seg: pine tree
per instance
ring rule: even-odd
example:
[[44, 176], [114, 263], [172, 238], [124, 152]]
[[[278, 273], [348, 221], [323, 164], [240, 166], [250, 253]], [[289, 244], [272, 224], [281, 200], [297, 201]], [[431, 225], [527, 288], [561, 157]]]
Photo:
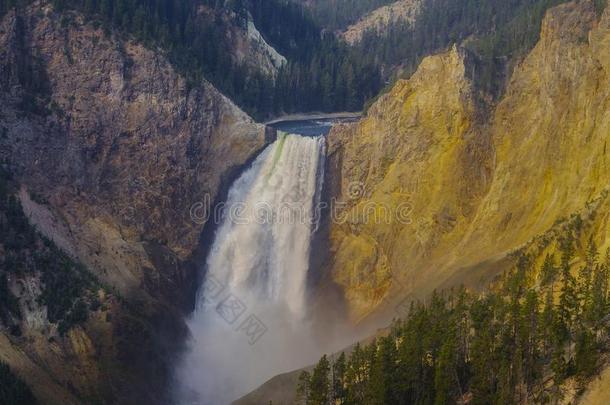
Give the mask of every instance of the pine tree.
[[541, 284], [544, 286], [551, 284], [553, 286], [556, 277], [557, 271], [555, 264], [555, 260], [553, 254], [547, 254], [544, 261], [541, 271]]
[[586, 379], [592, 376], [596, 372], [598, 365], [597, 349], [593, 335], [587, 329], [583, 329], [577, 332], [575, 355], [575, 371], [579, 377]]
[[[325, 388], [316, 389], [316, 404], [327, 399], [335, 404], [448, 404], [462, 401], [468, 391], [472, 395], [470, 404], [547, 403], [561, 398], [561, 386], [567, 377], [575, 376], [580, 389], [597, 372], [602, 353], [607, 348], [606, 321], [610, 309], [608, 293], [610, 253], [602, 263], [592, 247], [583, 257], [593, 269], [590, 277], [583, 275], [577, 278], [572, 275], [571, 267], [575, 253], [573, 236], [568, 234], [561, 241], [561, 258], [558, 306], [552, 286], [538, 284], [528, 255], [520, 255], [515, 267], [487, 294], [481, 295], [461, 290], [447, 294], [434, 292], [428, 304], [412, 303], [407, 318], [394, 323], [389, 334], [363, 347], [357, 344], [349, 357], [342, 354], [333, 365], [329, 396], [324, 395]], [[316, 366], [317, 375], [327, 375], [322, 380], [328, 382], [328, 364], [323, 361]], [[554, 268], [552, 256], [546, 255], [544, 269]], [[548, 387], [547, 375], [553, 379], [553, 385]], [[542, 271], [539, 279], [546, 276]]]
[[297, 387], [296, 394], [297, 403], [303, 405], [308, 405], [309, 403], [311, 380], [310, 374], [306, 371], [302, 371], [299, 376]]
[[542, 315], [541, 323], [543, 347], [543, 352], [546, 357], [550, 355], [553, 345], [553, 332], [555, 323], [554, 298], [553, 289], [548, 289], [546, 295], [544, 309]]
[[345, 386], [346, 380], [346, 370], [347, 366], [346, 361], [346, 357], [344, 352], [342, 352], [334, 363], [333, 366], [332, 391], [332, 398], [334, 401], [333, 403], [337, 405], [341, 405], [346, 403], [347, 398]]
[[574, 255], [573, 242], [570, 235], [562, 241], [561, 247], [562, 251], [561, 270], [561, 282], [562, 286], [560, 296], [558, 313], [560, 322], [559, 327], [559, 331], [563, 330], [563, 335], [559, 336], [562, 342], [565, 342], [572, 338], [573, 325], [579, 311], [579, 303], [576, 278], [571, 274], [571, 261]]
[[608, 266], [604, 263], [596, 266], [592, 278], [590, 303], [585, 312], [585, 318], [591, 326], [596, 338], [602, 334], [600, 333], [604, 330], [603, 320], [610, 312], [610, 308], [608, 300], [608, 286], [609, 282], [608, 275]]
[[365, 354], [360, 344], [357, 343], [349, 359], [346, 374], [346, 381], [348, 386], [347, 395], [347, 403], [352, 404], [363, 403], [365, 396], [365, 389], [368, 378], [368, 366], [366, 363]]
[[497, 355], [495, 351], [496, 329], [494, 324], [495, 312], [494, 308], [495, 304], [494, 300], [487, 298], [474, 301], [471, 310], [472, 325], [475, 332], [471, 346], [471, 364], [473, 376], [471, 382], [471, 390], [473, 394], [473, 404], [487, 404], [494, 403], [495, 399], [495, 389], [497, 382], [497, 374], [498, 370]]
[[592, 303], [592, 280], [594, 271], [597, 266], [597, 261], [598, 253], [596, 245], [591, 236], [586, 255], [586, 263], [580, 270], [578, 284], [578, 296], [581, 302], [582, 309], [584, 313], [588, 312]]
[[330, 364], [326, 355], [324, 355], [313, 370], [310, 381], [310, 392], [308, 398], [308, 404], [315, 405], [325, 405], [329, 403], [330, 397], [329, 375], [330, 369]]
[[453, 403], [456, 392], [455, 387], [456, 383], [455, 379], [457, 374], [456, 367], [456, 359], [457, 347], [455, 339], [456, 335], [456, 331], [450, 329], [441, 348], [436, 366], [435, 375], [435, 394], [434, 405], [443, 405]]
[[534, 382], [538, 375], [542, 372], [539, 360], [539, 304], [538, 295], [535, 290], [529, 290], [526, 295], [525, 301], [522, 308], [522, 320], [520, 330], [520, 345], [523, 350], [521, 365], [523, 372], [522, 380], [527, 390], [527, 394], [530, 395]]

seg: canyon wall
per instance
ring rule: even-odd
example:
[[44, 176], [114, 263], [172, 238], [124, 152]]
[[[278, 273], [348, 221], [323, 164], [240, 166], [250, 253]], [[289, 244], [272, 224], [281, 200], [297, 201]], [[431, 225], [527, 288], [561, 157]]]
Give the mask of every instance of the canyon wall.
[[346, 28], [340, 35], [348, 44], [353, 45], [361, 41], [364, 35], [368, 32], [382, 33], [389, 26], [394, 23], [403, 23], [411, 25], [415, 22], [422, 6], [422, 1], [418, 0], [399, 0], [374, 10], [361, 18], [355, 23]]
[[[491, 105], [487, 96], [478, 91], [475, 62], [466, 50], [455, 47], [443, 54], [426, 58], [410, 80], [401, 80], [375, 103], [360, 123], [335, 127], [329, 135], [329, 177], [332, 198], [339, 202], [336, 216], [342, 220], [333, 220], [329, 231], [332, 255], [330, 266], [334, 281], [343, 287], [351, 319], [357, 323], [373, 313], [396, 317], [395, 307], [405, 298], [423, 297], [435, 288], [463, 283], [479, 285], [510, 265], [509, 253], [532, 244], [533, 240], [571, 216], [588, 211], [594, 200], [603, 207], [609, 180], [607, 145], [610, 135], [609, 85], [610, 59], [610, 14], [608, 10], [598, 19], [592, 1], [579, 1], [552, 8], [544, 19], [540, 42], [515, 69], [504, 96], [497, 104]], [[602, 209], [595, 217], [591, 232], [602, 252], [609, 246], [608, 212]]]
[[[193, 266], [186, 265], [196, 250], [212, 203], [240, 169], [269, 141], [273, 134], [255, 122], [206, 81], [190, 85], [159, 50], [152, 50], [109, 31], [73, 12], [55, 13], [51, 6], [37, 2], [21, 12], [10, 11], [0, 22], [0, 161], [23, 187], [19, 195], [25, 212], [39, 231], [93, 273], [104, 287], [101, 309], [90, 315], [88, 321], [61, 337], [45, 317], [44, 308], [27, 306], [37, 300], [37, 289], [18, 290], [18, 280], [8, 279], [26, 315], [34, 311], [43, 318], [34, 326], [23, 322], [21, 336], [14, 336], [0, 326], [0, 360], [7, 362], [48, 403], [78, 403], [94, 398], [112, 403], [133, 401], [164, 402], [160, 392], [166, 388], [173, 344], [177, 346], [185, 331], [181, 318], [191, 305], [196, 277]], [[35, 274], [28, 282], [40, 283]]]

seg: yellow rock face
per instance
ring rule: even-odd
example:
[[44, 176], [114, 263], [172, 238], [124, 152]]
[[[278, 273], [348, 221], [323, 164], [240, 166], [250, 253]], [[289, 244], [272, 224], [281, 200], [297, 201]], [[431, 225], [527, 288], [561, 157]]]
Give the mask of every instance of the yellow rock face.
[[[607, 147], [610, 136], [609, 74], [610, 70], [610, 16], [607, 11], [597, 22], [591, 1], [563, 5], [549, 11], [543, 24], [541, 39], [533, 51], [514, 71], [505, 96], [490, 113], [479, 107], [466, 53], [455, 48], [444, 54], [427, 58], [410, 80], [398, 82], [392, 91], [378, 100], [361, 123], [336, 127], [329, 136], [331, 194], [339, 202], [336, 216], [347, 220], [334, 220], [330, 232], [333, 255], [332, 269], [334, 280], [343, 287], [352, 320], [357, 321], [374, 311], [389, 311], [402, 296], [422, 296], [440, 286], [458, 283], [479, 274], [489, 275], [501, 269], [500, 261], [510, 252], [550, 229], [557, 220], [582, 210], [588, 202], [598, 197], [610, 182]], [[607, 247], [608, 227], [600, 222], [594, 235], [600, 247]], [[389, 207], [391, 220], [383, 222], [362, 213]]]
[[391, 23], [402, 22], [409, 24], [413, 24], [421, 10], [423, 1], [418, 0], [399, 0], [377, 9], [364, 16], [358, 21], [348, 27], [340, 36], [347, 42], [352, 45], [361, 41], [365, 32], [373, 30], [374, 31], [383, 33], [383, 30], [388, 27]]

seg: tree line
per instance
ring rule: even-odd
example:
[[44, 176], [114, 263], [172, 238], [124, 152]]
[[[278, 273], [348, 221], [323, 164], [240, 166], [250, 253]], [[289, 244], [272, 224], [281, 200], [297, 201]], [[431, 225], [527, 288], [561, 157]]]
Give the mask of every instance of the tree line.
[[342, 353], [333, 360], [324, 355], [312, 371], [301, 372], [297, 393], [299, 403], [310, 405], [337, 404], [447, 404], [456, 403], [487, 404], [548, 403], [561, 399], [561, 384], [569, 378], [576, 380], [576, 388], [581, 391], [602, 365], [602, 355], [607, 351], [610, 328], [610, 253], [601, 256], [592, 240], [583, 259], [575, 255], [575, 239], [568, 233], [560, 241], [559, 258], [550, 253], [539, 267], [535, 266], [533, 258], [523, 253], [518, 256], [516, 267], [504, 274], [488, 294], [479, 294], [462, 289], [443, 293], [435, 292], [427, 303], [412, 303], [406, 317], [394, 323], [389, 334], [368, 345], [357, 345], [350, 354]]
[[311, 0], [306, 3], [306, 7], [310, 9], [313, 17], [323, 27], [331, 31], [346, 29], [350, 25], [355, 23], [362, 17], [368, 13], [380, 7], [387, 5], [397, 0]]
[[[423, 57], [442, 50], [455, 43], [462, 43], [477, 54], [480, 60], [480, 70], [477, 75], [477, 80], [483, 90], [497, 96], [502, 94], [507, 69], [528, 53], [539, 40], [541, 23], [547, 10], [568, 0], [429, 0], [424, 2], [415, 23], [411, 24], [399, 20], [393, 22], [381, 32], [371, 30], [365, 33], [361, 42], [356, 45], [360, 52], [374, 55], [378, 64], [386, 67], [399, 66], [402, 76], [409, 76], [417, 67]], [[598, 13], [608, 4], [605, 0], [595, 0]]]
[[[172, 62], [192, 85], [206, 78], [250, 114], [259, 120], [285, 113], [312, 111], [360, 110], [387, 84], [396, 68], [406, 77], [414, 71], [424, 56], [440, 51], [453, 43], [465, 43], [481, 58], [477, 79], [483, 90], [499, 96], [502, 91], [507, 68], [531, 49], [539, 38], [541, 21], [547, 9], [567, 0], [431, 0], [423, 2], [421, 13], [413, 25], [396, 20], [381, 32], [371, 31], [365, 33], [361, 42], [351, 47], [336, 38], [332, 30], [322, 29], [320, 24], [330, 27], [338, 27], [387, 2], [387, 0], [341, 0], [313, 1], [308, 8], [293, 0], [50, 0], [59, 14], [66, 10], [78, 10], [110, 31], [124, 33], [150, 46], [164, 48]], [[289, 60], [276, 77], [238, 63], [231, 57], [227, 34], [231, 26], [246, 27], [249, 19], [253, 21], [265, 39]], [[0, 0], [0, 16], [12, 8], [26, 6], [32, 0]], [[340, 10], [349, 10], [343, 19], [329, 11], [335, 6]], [[608, 2], [604, 0], [594, 0], [600, 12]]]
[[[288, 0], [50, 0], [58, 13], [68, 10], [78, 10], [105, 28], [129, 35], [151, 47], [159, 47], [166, 50], [171, 60], [192, 86], [206, 78], [257, 120], [284, 113], [317, 110], [328, 111], [361, 109], [364, 101], [377, 93], [381, 86], [378, 67], [372, 59], [354, 52], [331, 33], [322, 31], [308, 11], [298, 4]], [[230, 26], [246, 27], [249, 19], [253, 21], [266, 40], [288, 59], [289, 63], [280, 70], [277, 78], [235, 62], [232, 57], [227, 35]], [[32, 0], [0, 0], [0, 15], [14, 7], [23, 7]], [[202, 7], [211, 12], [201, 12]]]

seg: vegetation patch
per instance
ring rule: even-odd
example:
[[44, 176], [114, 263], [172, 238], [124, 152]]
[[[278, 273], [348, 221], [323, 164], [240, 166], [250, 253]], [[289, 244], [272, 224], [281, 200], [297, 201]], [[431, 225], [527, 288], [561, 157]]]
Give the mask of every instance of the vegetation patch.
[[21, 316], [18, 300], [8, 287], [8, 278], [19, 279], [36, 276], [40, 277], [42, 290], [38, 299], [40, 304], [46, 305], [49, 322], [58, 324], [58, 331], [62, 335], [75, 325], [81, 324], [87, 320], [90, 306], [96, 304], [99, 286], [95, 279], [84, 266], [76, 262], [57, 247], [53, 242], [39, 234], [29, 222], [15, 194], [17, 190], [16, 185], [9, 173], [0, 167], [0, 253], [0, 320], [7, 326], [16, 327]]
[[580, 230], [577, 220], [572, 219], [554, 243], [559, 246], [559, 257], [548, 253], [540, 269], [534, 265], [534, 258], [522, 252], [515, 254], [517, 262], [514, 268], [500, 277], [485, 295], [463, 290], [434, 293], [428, 303], [412, 302], [404, 318], [395, 322], [389, 335], [364, 346], [358, 345], [350, 355], [342, 354], [332, 361], [324, 355], [311, 374], [304, 371], [300, 377], [297, 395], [301, 404], [339, 403], [344, 404], [432, 404], [465, 403], [478, 404], [553, 403], [562, 397], [562, 384], [571, 379], [579, 393], [600, 370], [608, 348], [610, 328], [610, 253], [601, 256], [592, 240], [583, 254], [578, 254]]

